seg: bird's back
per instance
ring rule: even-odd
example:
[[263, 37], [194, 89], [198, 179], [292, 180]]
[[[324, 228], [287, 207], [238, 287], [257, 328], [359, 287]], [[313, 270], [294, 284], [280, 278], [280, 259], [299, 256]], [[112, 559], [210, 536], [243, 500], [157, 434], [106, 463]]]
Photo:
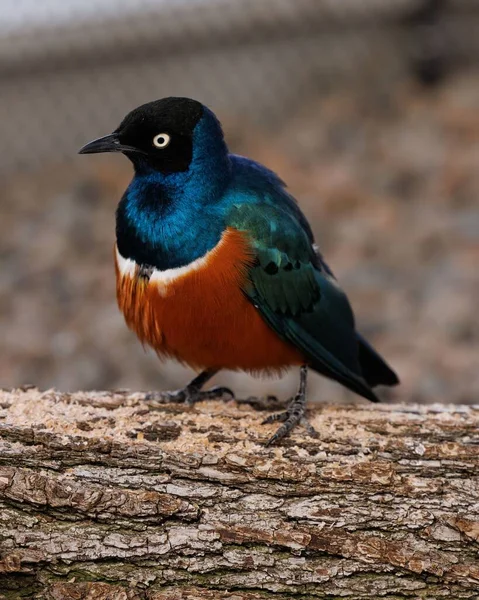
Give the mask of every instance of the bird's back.
[[[314, 237], [308, 222], [294, 198], [287, 192], [283, 183], [275, 174], [258, 163], [241, 157], [232, 157], [234, 168], [233, 190], [237, 197], [236, 210], [241, 216], [236, 220], [251, 230], [260, 264], [253, 271], [253, 284], [249, 295], [264, 317], [280, 336], [302, 351], [313, 368], [325, 375], [337, 380], [358, 393], [372, 400], [377, 400], [368, 386], [398, 384], [397, 376], [377, 352], [355, 329], [355, 320], [347, 297], [339, 287], [331, 270], [324, 260], [314, 242]], [[317, 297], [309, 306], [306, 298]]]

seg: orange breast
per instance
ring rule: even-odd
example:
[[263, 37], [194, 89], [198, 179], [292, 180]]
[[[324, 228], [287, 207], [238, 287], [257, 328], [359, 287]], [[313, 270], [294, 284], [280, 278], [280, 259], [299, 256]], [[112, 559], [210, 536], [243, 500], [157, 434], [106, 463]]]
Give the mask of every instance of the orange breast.
[[258, 312], [241, 291], [251, 259], [248, 243], [240, 232], [228, 228], [217, 246], [203, 259], [196, 261], [195, 268], [186, 268], [165, 272], [156, 272], [149, 278], [142, 276], [140, 268], [131, 262], [116, 258], [117, 296], [119, 306], [129, 327], [135, 331], [142, 342], [151, 346], [158, 354], [175, 358], [195, 368], [241, 369], [250, 371], [275, 370], [304, 362], [300, 353], [292, 346], [282, 341], [265, 322]]

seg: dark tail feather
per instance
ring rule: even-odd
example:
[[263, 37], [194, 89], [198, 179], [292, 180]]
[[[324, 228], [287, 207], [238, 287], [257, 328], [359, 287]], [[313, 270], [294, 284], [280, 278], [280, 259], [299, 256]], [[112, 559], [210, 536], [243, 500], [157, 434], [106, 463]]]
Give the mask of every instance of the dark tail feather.
[[359, 361], [363, 376], [367, 383], [372, 387], [379, 385], [393, 386], [399, 384], [399, 379], [396, 374], [387, 364], [368, 342], [358, 333], [357, 336], [359, 347]]

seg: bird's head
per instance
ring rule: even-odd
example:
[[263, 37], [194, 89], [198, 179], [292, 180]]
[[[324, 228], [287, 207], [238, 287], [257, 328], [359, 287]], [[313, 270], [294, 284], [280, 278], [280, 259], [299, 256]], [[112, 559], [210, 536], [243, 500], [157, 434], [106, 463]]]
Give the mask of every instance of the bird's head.
[[191, 99], [178, 97], [169, 97], [142, 105], [129, 113], [114, 132], [86, 144], [78, 153], [83, 154], [109, 152], [122, 152], [131, 160], [137, 170], [149, 169], [165, 174], [177, 173], [187, 171], [194, 159], [200, 161], [212, 153], [227, 153], [220, 124], [212, 112], [199, 102]]

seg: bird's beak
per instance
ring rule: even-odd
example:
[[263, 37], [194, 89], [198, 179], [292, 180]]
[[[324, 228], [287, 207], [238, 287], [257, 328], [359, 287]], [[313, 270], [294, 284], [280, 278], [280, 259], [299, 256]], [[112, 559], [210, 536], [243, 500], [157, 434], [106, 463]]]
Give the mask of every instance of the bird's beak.
[[144, 153], [140, 150], [128, 145], [121, 144], [117, 133], [113, 133], [91, 141], [79, 150], [79, 154], [85, 154], [109, 152], [135, 152]]

